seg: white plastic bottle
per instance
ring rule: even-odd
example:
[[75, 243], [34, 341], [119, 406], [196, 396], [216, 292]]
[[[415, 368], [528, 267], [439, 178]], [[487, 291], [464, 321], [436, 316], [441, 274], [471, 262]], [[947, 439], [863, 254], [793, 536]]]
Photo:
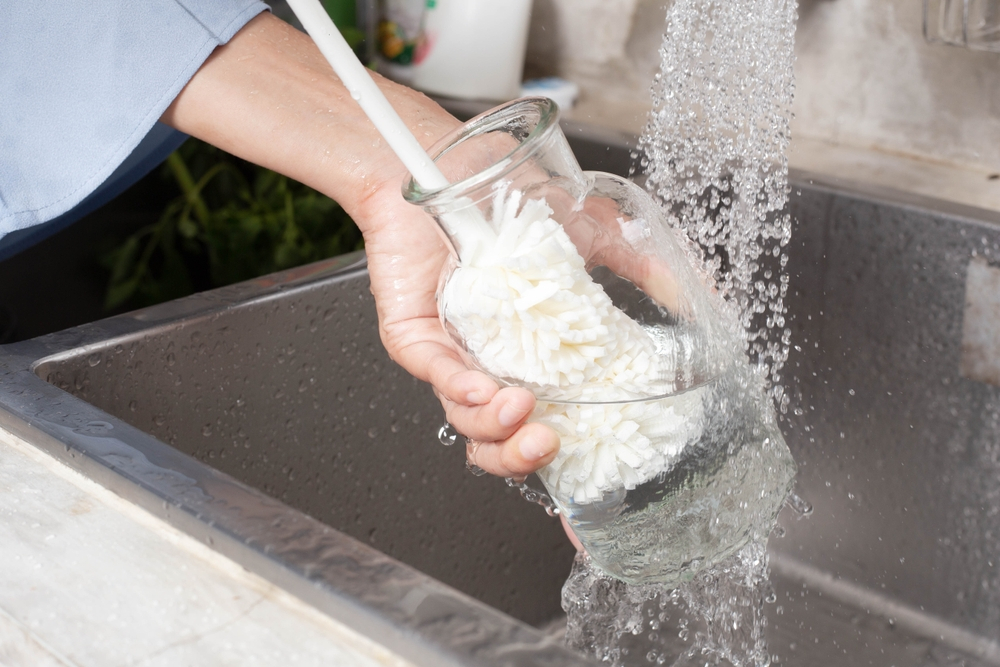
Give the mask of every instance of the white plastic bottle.
[[392, 62], [383, 48], [384, 72], [389, 76], [426, 92], [455, 98], [506, 101], [519, 96], [530, 18], [531, 0], [407, 0], [410, 5], [404, 9], [402, 0], [383, 1], [381, 29], [394, 22], [411, 24], [405, 32], [415, 31], [415, 18], [419, 13], [419, 35], [411, 38], [418, 43], [413, 59], [407, 63]]

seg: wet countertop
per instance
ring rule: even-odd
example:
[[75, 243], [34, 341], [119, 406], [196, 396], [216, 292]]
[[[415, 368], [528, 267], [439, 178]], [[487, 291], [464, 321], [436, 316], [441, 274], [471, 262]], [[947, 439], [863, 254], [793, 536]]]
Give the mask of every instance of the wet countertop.
[[43, 666], [266, 665], [349, 665], [361, 667], [407, 667], [410, 663], [361, 636], [83, 476], [5, 430], [0, 430], [0, 664], [7, 666]]

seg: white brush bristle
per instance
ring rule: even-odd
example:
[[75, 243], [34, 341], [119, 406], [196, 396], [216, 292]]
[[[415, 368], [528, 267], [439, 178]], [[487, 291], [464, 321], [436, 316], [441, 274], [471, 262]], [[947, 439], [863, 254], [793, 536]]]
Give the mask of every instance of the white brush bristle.
[[478, 244], [446, 283], [441, 297], [445, 316], [486, 370], [493, 374], [545, 388], [547, 394], [567, 403], [540, 401], [531, 419], [551, 425], [561, 437], [561, 449], [555, 460], [540, 472], [548, 485], [578, 503], [594, 502], [614, 488], [633, 488], [657, 475], [690, 439], [696, 437], [701, 419], [701, 398], [697, 392], [654, 402], [634, 401], [638, 397], [655, 396], [654, 387], [665, 372], [654, 342], [642, 327], [613, 305], [611, 299], [587, 272], [585, 262], [543, 198], [521, 202], [521, 192], [498, 188], [493, 204], [496, 238]]

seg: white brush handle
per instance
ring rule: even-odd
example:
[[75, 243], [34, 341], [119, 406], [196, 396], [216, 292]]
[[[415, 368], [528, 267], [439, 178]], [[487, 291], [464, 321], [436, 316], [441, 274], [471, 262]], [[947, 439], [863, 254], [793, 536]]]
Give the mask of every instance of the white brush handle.
[[365, 67], [358, 59], [318, 0], [286, 0], [288, 4], [350, 93], [419, 185], [426, 190], [434, 190], [446, 187], [449, 183], [379, 89]]

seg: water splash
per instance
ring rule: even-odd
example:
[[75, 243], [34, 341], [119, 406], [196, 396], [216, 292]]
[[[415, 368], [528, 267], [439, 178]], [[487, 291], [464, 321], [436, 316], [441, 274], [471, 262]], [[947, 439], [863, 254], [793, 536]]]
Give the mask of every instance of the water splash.
[[522, 498], [531, 503], [540, 505], [550, 517], [555, 517], [560, 515], [560, 511], [550, 496], [543, 492], [532, 488], [523, 481], [519, 481], [513, 478], [506, 478], [505, 481], [509, 487], [518, 489]]
[[794, 89], [793, 70], [794, 31], [797, 12], [795, 0], [675, 0], [668, 6], [660, 69], [652, 86], [653, 107], [639, 143], [640, 164], [647, 176], [646, 187], [673, 216], [697, 250], [707, 272], [713, 277], [720, 292], [737, 312], [743, 330], [745, 347], [765, 380], [778, 407], [785, 412], [788, 401], [781, 386], [781, 371], [787, 357], [791, 331], [786, 327], [787, 255], [784, 250], [791, 237], [791, 221], [786, 209], [789, 192], [786, 154]]
[[690, 581], [672, 589], [657, 585], [631, 586], [603, 574], [591, 565], [586, 555], [578, 555], [571, 574], [563, 589], [562, 605], [568, 616], [566, 640], [570, 647], [616, 666], [649, 664], [682, 667], [721, 665], [733, 667], [766, 667], [772, 663], [764, 636], [765, 623], [764, 604], [775, 599], [768, 577], [768, 564], [765, 542], [752, 542], [728, 559], [699, 573]]
[[786, 504], [796, 512], [801, 517], [807, 517], [811, 515], [813, 511], [813, 505], [795, 493], [793, 491], [786, 500]]
[[[740, 321], [744, 347], [780, 412], [786, 412], [788, 401], [781, 384], [781, 372], [788, 354], [791, 333], [785, 322], [788, 281], [786, 248], [791, 236], [791, 221], [786, 209], [789, 194], [787, 152], [793, 92], [793, 48], [797, 8], [795, 0], [674, 0], [668, 5], [660, 68], [652, 87], [653, 106], [636, 155], [646, 177], [646, 186], [690, 240], [694, 252]], [[728, 559], [695, 574], [691, 580], [672, 589], [658, 585], [630, 586], [596, 571], [585, 555], [578, 558], [563, 591], [563, 607], [567, 614], [567, 642], [574, 648], [616, 665], [641, 665], [767, 667], [772, 661], [766, 646], [764, 604], [775, 598], [768, 577], [766, 540], [754, 540]], [[797, 496], [792, 505], [804, 516], [809, 512]]]

